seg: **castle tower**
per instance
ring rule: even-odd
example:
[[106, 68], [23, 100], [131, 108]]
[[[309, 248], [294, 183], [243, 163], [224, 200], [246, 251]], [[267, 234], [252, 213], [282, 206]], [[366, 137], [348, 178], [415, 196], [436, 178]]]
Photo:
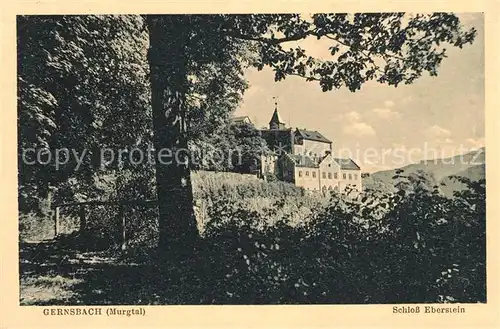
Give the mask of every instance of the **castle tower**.
[[275, 98], [275, 109], [271, 119], [269, 123], [269, 126], [270, 130], [280, 130], [285, 129], [285, 123], [281, 118], [278, 111], [277, 106], [277, 102]]

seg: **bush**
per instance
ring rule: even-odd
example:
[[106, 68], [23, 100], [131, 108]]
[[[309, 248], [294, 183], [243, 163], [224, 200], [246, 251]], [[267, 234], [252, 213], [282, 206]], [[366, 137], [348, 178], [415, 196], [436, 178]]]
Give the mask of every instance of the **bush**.
[[[456, 193], [451, 200], [441, 195], [437, 186], [432, 186], [424, 175], [414, 174], [401, 184], [396, 192], [367, 191], [354, 200], [334, 194], [327, 198], [314, 194], [305, 194], [302, 189], [282, 182], [263, 182], [250, 175], [199, 172], [192, 175], [199, 231], [202, 236], [200, 254], [193, 255], [193, 259], [209, 268], [203, 281], [202, 293], [194, 299], [208, 303], [227, 304], [367, 303], [486, 302], [485, 180], [474, 182], [461, 178], [455, 178], [469, 187]], [[125, 209], [128, 243], [131, 248], [151, 248], [156, 246], [158, 233], [156, 207], [130, 206]], [[121, 244], [116, 208], [103, 206], [93, 208], [88, 214], [89, 230], [97, 240]], [[21, 221], [22, 225], [35, 227], [33, 219]], [[40, 234], [49, 231], [49, 224], [40, 226]]]
[[485, 221], [484, 182], [469, 182], [469, 191], [457, 192], [455, 200], [446, 199], [434, 190], [415, 188], [410, 194], [402, 191], [392, 194], [366, 194], [358, 201], [333, 199], [330, 206], [303, 225], [293, 227], [280, 220], [272, 226], [259, 227], [250, 223], [262, 221], [256, 213], [242, 210], [230, 215], [222, 210], [219, 217], [214, 216], [206, 232], [204, 242], [207, 247], [213, 272], [207, 283], [213, 286], [214, 293], [207, 302], [220, 304], [335, 303], [486, 302], [485, 273]]

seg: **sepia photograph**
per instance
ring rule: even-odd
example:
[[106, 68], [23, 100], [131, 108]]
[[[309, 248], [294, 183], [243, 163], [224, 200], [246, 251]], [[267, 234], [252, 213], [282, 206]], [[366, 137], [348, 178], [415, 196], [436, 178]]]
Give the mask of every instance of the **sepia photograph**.
[[[402, 304], [394, 313], [413, 313], [412, 304], [430, 304], [419, 311], [429, 313], [463, 313], [467, 304], [486, 304], [489, 296], [486, 281], [485, 67], [484, 12], [315, 12], [309, 13], [16, 15], [17, 79], [17, 188], [19, 244], [19, 306], [92, 306], [115, 305], [114, 314], [144, 312], [140, 305], [353, 305]], [[75, 309], [65, 308], [64, 312], [74, 315]]]

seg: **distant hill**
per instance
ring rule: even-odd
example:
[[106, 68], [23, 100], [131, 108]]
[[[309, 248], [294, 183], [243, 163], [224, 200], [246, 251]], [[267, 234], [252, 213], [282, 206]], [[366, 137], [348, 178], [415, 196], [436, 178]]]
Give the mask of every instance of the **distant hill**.
[[[466, 177], [474, 181], [480, 180], [485, 178], [485, 163], [480, 165], [476, 165], [456, 174], [458, 176]], [[446, 176], [441, 182], [446, 185], [440, 187], [441, 191], [447, 196], [452, 196], [454, 191], [461, 190], [466, 187], [463, 184]]]
[[[403, 175], [408, 175], [419, 171], [423, 171], [434, 177], [437, 182], [446, 184], [440, 187], [441, 191], [447, 196], [452, 196], [454, 190], [460, 190], [464, 188], [463, 184], [449, 178], [454, 175], [466, 177], [472, 180], [477, 180], [485, 178], [485, 147], [465, 154], [443, 159], [426, 160], [418, 163], [408, 165], [399, 169], [403, 170]], [[366, 188], [384, 191], [395, 191], [394, 186], [400, 179], [393, 179], [398, 169], [391, 169], [370, 174], [369, 176], [363, 178], [363, 187]]]

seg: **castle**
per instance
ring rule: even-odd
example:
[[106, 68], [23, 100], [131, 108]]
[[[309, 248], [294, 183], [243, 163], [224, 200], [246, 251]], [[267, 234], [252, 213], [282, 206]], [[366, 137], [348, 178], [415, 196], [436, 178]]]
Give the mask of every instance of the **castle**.
[[[260, 164], [260, 175], [265, 178], [271, 174], [280, 180], [292, 183], [307, 190], [320, 192], [335, 191], [341, 193], [350, 192], [356, 194], [362, 191], [361, 169], [351, 158], [337, 158], [333, 156], [332, 142], [317, 131], [296, 128], [295, 130], [290, 127], [287, 128], [285, 123], [281, 118], [276, 107], [269, 123], [269, 129], [261, 129], [261, 134], [268, 146], [268, 150], [261, 155]], [[247, 121], [248, 117], [241, 117], [237, 119]]]

